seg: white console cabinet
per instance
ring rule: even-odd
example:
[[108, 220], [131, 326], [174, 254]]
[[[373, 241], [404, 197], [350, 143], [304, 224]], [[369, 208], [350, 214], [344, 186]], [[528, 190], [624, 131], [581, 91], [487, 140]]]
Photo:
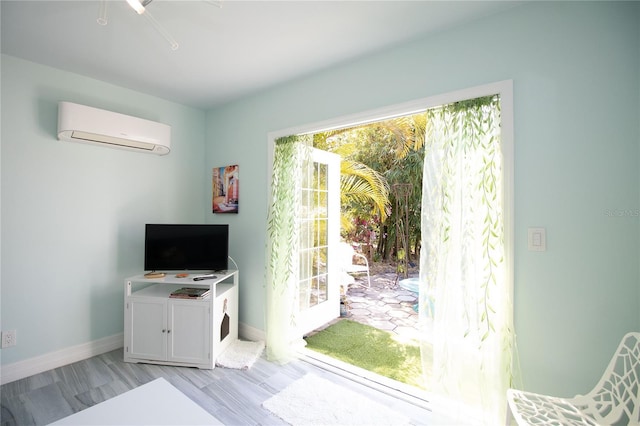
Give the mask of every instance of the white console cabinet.
[[[148, 278], [143, 275], [126, 278], [124, 285], [124, 361], [129, 362], [138, 362], [195, 367], [206, 369], [214, 369], [217, 356], [232, 342], [238, 338], [238, 270], [233, 270], [215, 272], [216, 278], [198, 281], [192, 279], [202, 274], [194, 273], [179, 279], [175, 273], [169, 273], [163, 278]], [[172, 292], [183, 287], [201, 287], [210, 289], [209, 297], [199, 300], [178, 299], [169, 297]]]

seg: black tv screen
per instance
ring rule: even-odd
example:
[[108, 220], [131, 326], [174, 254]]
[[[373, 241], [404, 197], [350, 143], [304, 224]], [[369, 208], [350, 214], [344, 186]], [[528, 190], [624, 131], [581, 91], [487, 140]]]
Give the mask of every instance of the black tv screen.
[[145, 244], [144, 267], [145, 271], [211, 271], [226, 270], [228, 266], [228, 224], [146, 224], [145, 235]]

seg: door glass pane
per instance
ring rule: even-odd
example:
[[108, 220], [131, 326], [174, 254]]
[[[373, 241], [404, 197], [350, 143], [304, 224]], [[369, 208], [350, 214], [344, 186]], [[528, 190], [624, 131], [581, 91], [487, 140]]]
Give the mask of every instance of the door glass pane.
[[327, 289], [327, 278], [328, 274], [327, 257], [328, 231], [327, 193], [328, 165], [314, 162], [304, 182], [302, 192], [302, 201], [300, 233], [300, 305], [301, 309], [310, 308], [328, 300]]
[[319, 260], [318, 261], [318, 267], [317, 274], [320, 275], [326, 275], [328, 272], [327, 256], [328, 252], [328, 248], [329, 247], [325, 246], [318, 249]]
[[309, 308], [310, 292], [311, 291], [310, 280], [301, 280], [299, 287], [299, 307], [301, 311], [303, 311]]
[[312, 241], [316, 239], [315, 226], [315, 222], [311, 220], [305, 220], [303, 219], [300, 223], [300, 244], [301, 250], [305, 250], [310, 247], [312, 247]]
[[323, 302], [327, 301], [328, 297], [327, 286], [327, 276], [328, 275], [324, 274], [317, 277], [318, 292], [318, 296], [319, 302]]
[[306, 280], [312, 277], [313, 275], [312, 271], [312, 267], [308, 251], [305, 250], [300, 253], [299, 275], [300, 281]]
[[316, 237], [314, 243], [315, 247], [323, 247], [327, 245], [327, 222], [326, 218], [324, 219], [319, 219], [314, 222], [315, 228], [315, 235]]
[[317, 192], [316, 197], [317, 213], [319, 218], [321, 218], [326, 219], [328, 215], [327, 192], [328, 191], [319, 191], [321, 192]]
[[309, 212], [313, 210], [313, 207], [315, 203], [315, 192], [307, 188], [303, 188], [301, 198], [301, 213], [303, 219], [309, 217]]

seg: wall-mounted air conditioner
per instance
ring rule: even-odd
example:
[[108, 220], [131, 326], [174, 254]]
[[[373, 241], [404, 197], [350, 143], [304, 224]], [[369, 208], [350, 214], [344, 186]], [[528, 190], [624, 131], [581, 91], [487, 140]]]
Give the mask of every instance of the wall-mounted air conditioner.
[[94, 144], [109, 147], [149, 153], [160, 155], [167, 155], [170, 151], [171, 127], [165, 124], [91, 107], [68, 102], [58, 102], [58, 139], [60, 140]]

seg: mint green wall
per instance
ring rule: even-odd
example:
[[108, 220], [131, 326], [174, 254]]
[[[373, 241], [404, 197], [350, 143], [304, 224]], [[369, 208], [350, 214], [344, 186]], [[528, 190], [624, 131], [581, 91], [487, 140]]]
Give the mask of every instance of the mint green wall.
[[[339, 66], [206, 113], [67, 72], [3, 56], [1, 66], [1, 200], [1, 329], [18, 329], [18, 346], [0, 351], [4, 365], [122, 332], [122, 278], [141, 269], [143, 223], [157, 221], [230, 223], [232, 232], [230, 249], [241, 270], [240, 321], [261, 330], [264, 326], [264, 252], [268, 188], [267, 133], [505, 79], [513, 79], [515, 107], [515, 316], [524, 388], [563, 396], [587, 391], [595, 383], [623, 333], [640, 329], [640, 226], [635, 211], [640, 208], [640, 4], [636, 2], [543, 2], [514, 8], [508, 12]], [[56, 104], [60, 99], [84, 103], [171, 124], [173, 136], [172, 154], [160, 157], [56, 141]], [[211, 167], [239, 163], [242, 185], [239, 215], [212, 215], [210, 203]], [[548, 252], [527, 252], [526, 238], [528, 226], [547, 227]]]
[[[528, 390], [567, 396], [588, 391], [595, 384], [624, 332], [640, 329], [639, 242], [640, 177], [638, 173], [640, 134], [640, 4], [627, 2], [543, 2], [521, 6], [500, 15], [479, 20], [465, 26], [327, 70], [208, 112], [207, 119], [207, 167], [239, 163], [242, 183], [240, 213], [232, 217], [209, 214], [209, 221], [232, 224], [231, 252], [241, 268], [241, 321], [260, 330], [264, 327], [264, 253], [267, 206], [267, 133], [506, 79], [514, 80], [515, 122], [515, 315], [523, 383]], [[541, 253], [527, 251], [527, 227], [547, 227], [548, 251]]]
[[[3, 330], [16, 329], [18, 346], [1, 350], [3, 364], [9, 364], [123, 332], [123, 278], [142, 272], [144, 224], [148, 222], [202, 222], [207, 199], [202, 197], [207, 181], [202, 154], [204, 150], [205, 118], [204, 112], [94, 80], [3, 55], [1, 66], [1, 153], [2, 213], [1, 326]], [[57, 121], [57, 102], [61, 100], [85, 104], [165, 123], [172, 126], [172, 152], [165, 157], [58, 141], [56, 137]]]

